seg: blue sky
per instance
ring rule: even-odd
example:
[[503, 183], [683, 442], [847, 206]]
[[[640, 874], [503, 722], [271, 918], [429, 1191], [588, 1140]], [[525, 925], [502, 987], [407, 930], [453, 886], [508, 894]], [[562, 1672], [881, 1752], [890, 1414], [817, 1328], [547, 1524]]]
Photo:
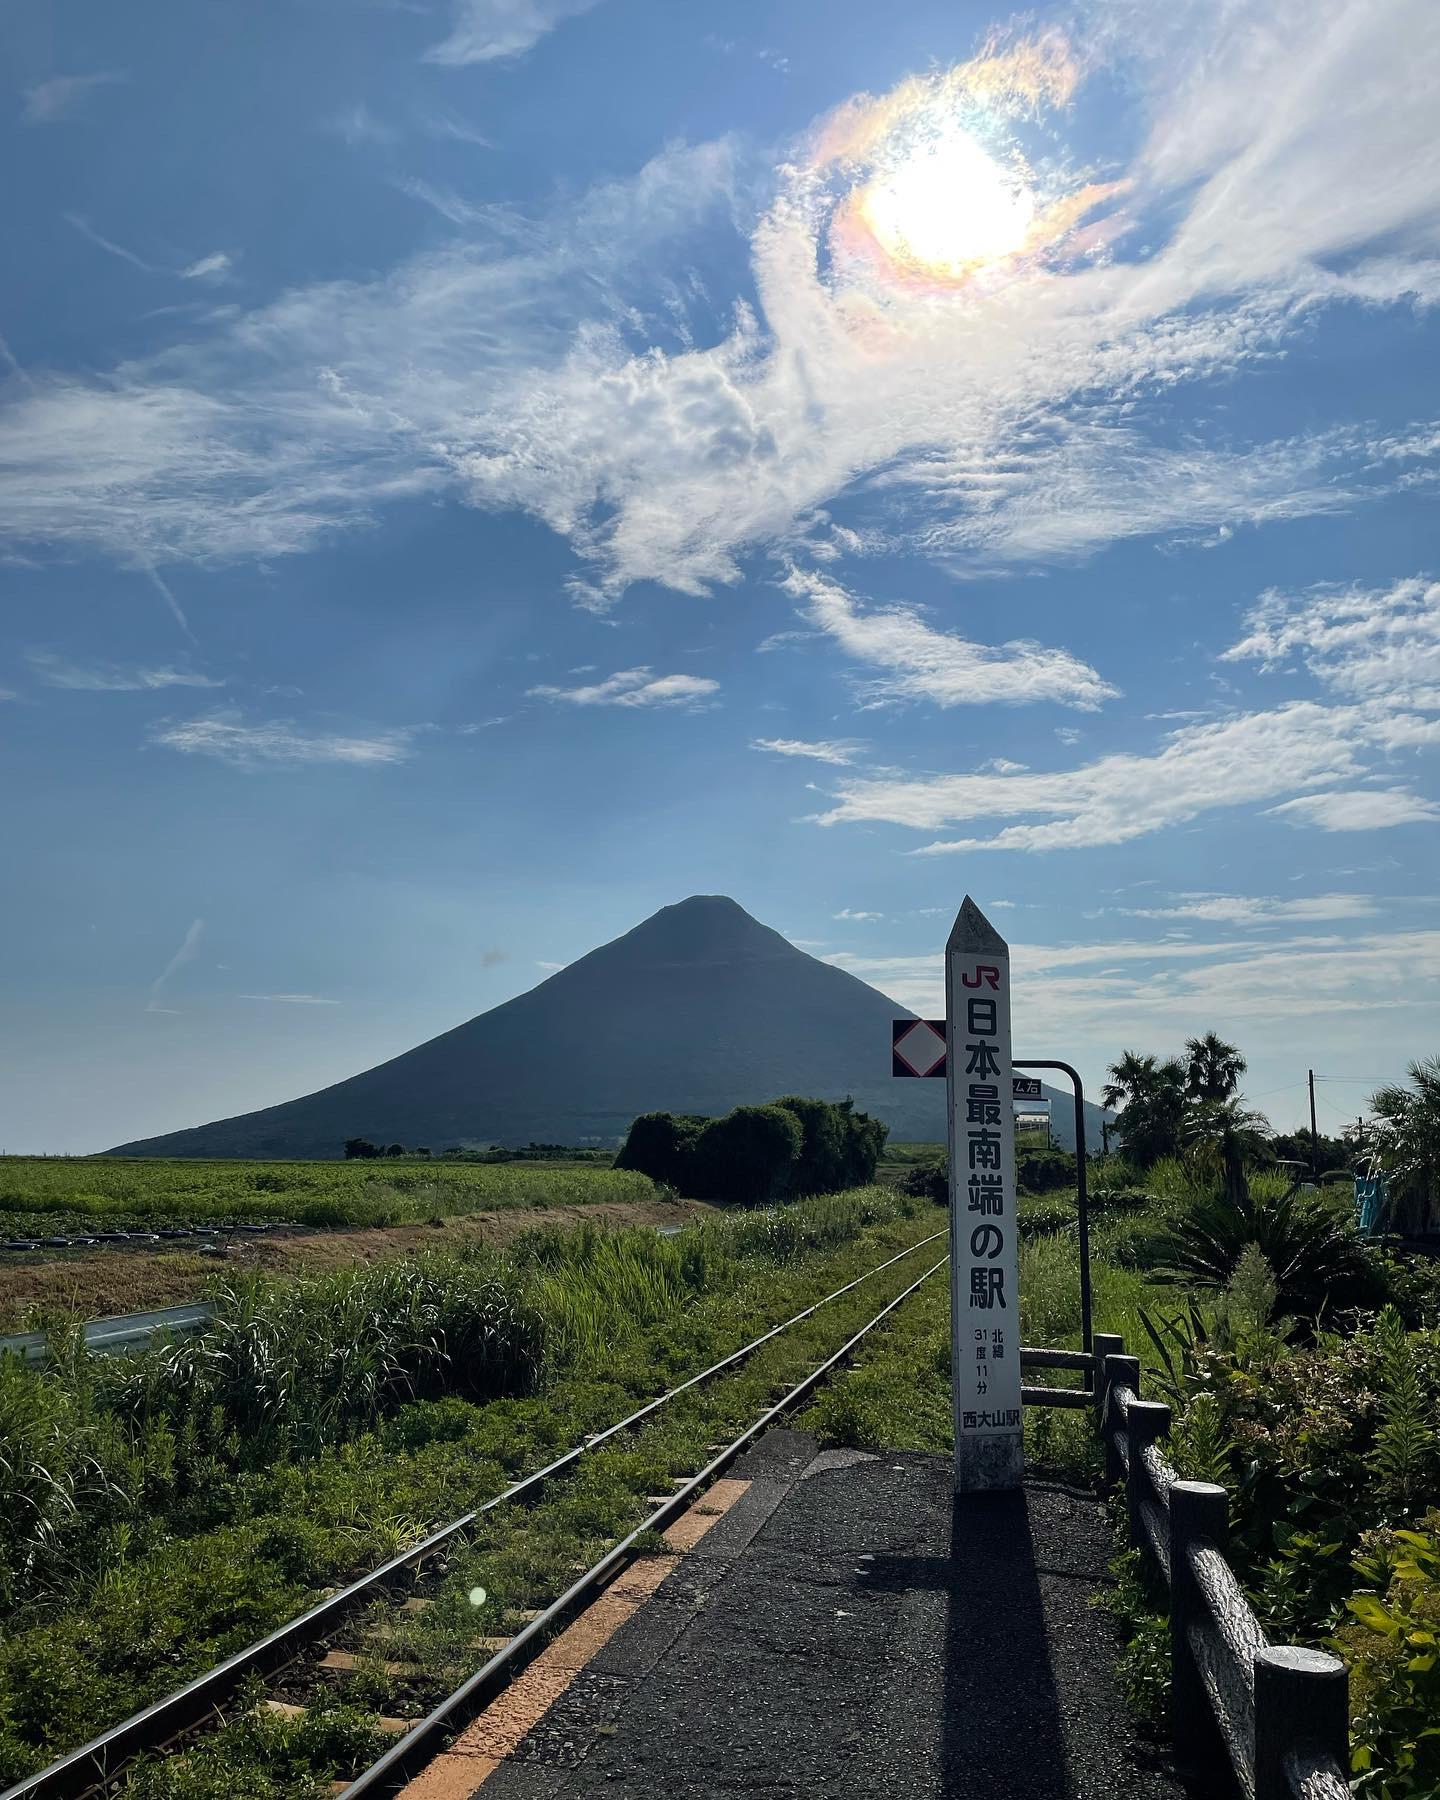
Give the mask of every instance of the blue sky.
[[1069, 1056], [1095, 1082], [1113, 1055], [1218, 1028], [1250, 1054], [1249, 1094], [1283, 1128], [1299, 1123], [1310, 1065], [1330, 1129], [1437, 1040], [1440, 613], [1434, 503], [1440, 464], [1440, 172], [1433, 127], [1440, 17], [1424, 0], [1243, 0], [1223, 6], [1092, 0], [1024, 19], [948, 2], [886, 13], [836, 0], [709, 9], [633, 0], [301, 0], [255, 9], [13, 0], [2, 17], [8, 266], [0, 297], [0, 722], [4, 812], [0, 1149], [84, 1150], [273, 1102], [344, 1076], [501, 1001], [673, 899], [714, 890], [912, 1006], [936, 1007], [944, 928], [969, 889], [1015, 945], [1017, 1054]]

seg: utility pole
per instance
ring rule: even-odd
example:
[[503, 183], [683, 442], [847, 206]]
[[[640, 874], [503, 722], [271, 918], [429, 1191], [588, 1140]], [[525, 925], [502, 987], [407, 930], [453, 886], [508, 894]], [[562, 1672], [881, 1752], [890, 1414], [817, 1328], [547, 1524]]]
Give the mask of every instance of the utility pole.
[[1319, 1152], [1318, 1132], [1316, 1120], [1315, 1078], [1313, 1069], [1307, 1071], [1308, 1081], [1309, 1105], [1312, 1140], [1312, 1177], [1318, 1187], [1320, 1179], [1319, 1164], [1320, 1157]]

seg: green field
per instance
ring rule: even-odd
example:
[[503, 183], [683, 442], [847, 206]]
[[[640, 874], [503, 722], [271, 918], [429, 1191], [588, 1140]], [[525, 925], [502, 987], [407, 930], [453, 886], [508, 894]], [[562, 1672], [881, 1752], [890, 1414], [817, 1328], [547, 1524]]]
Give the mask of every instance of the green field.
[[644, 1175], [587, 1164], [537, 1163], [479, 1164], [421, 1160], [275, 1162], [92, 1158], [4, 1158], [0, 1160], [0, 1236], [136, 1227], [174, 1222], [287, 1221], [313, 1226], [378, 1226], [435, 1219], [504, 1208], [643, 1201], [655, 1197], [652, 1183]]

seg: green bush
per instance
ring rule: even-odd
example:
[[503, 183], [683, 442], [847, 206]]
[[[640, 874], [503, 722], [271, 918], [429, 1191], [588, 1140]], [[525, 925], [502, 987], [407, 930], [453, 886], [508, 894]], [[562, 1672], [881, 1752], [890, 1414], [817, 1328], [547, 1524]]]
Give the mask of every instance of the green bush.
[[746, 1202], [765, 1201], [786, 1193], [790, 1188], [804, 1142], [803, 1128], [795, 1115], [780, 1106], [739, 1106], [723, 1117], [709, 1122], [699, 1134], [690, 1160], [689, 1189], [697, 1198]]
[[683, 1194], [702, 1199], [751, 1201], [839, 1192], [871, 1183], [888, 1130], [882, 1123], [854, 1110], [852, 1101], [837, 1103], [792, 1095], [762, 1107], [741, 1106], [718, 1120], [665, 1113], [643, 1114], [634, 1121], [614, 1167], [637, 1171]]
[[1369, 1585], [1346, 1599], [1349, 1622], [1338, 1631], [1335, 1644], [1351, 1668], [1352, 1762], [1356, 1794], [1378, 1800], [1427, 1800], [1440, 1791], [1440, 1594], [1440, 1512], [1430, 1512], [1415, 1529], [1375, 1533], [1354, 1567]]
[[1165, 1272], [1172, 1278], [1205, 1288], [1224, 1289], [1247, 1245], [1256, 1244], [1274, 1272], [1279, 1288], [1279, 1310], [1311, 1318], [1337, 1307], [1379, 1305], [1386, 1297], [1384, 1265], [1358, 1236], [1347, 1210], [1317, 1195], [1287, 1192], [1277, 1195], [1256, 1180], [1247, 1201], [1240, 1204], [1206, 1192], [1173, 1220], [1165, 1253]]
[[707, 1122], [702, 1116], [652, 1112], [636, 1118], [614, 1163], [615, 1169], [636, 1171], [678, 1192], [689, 1192], [690, 1162], [696, 1141]]

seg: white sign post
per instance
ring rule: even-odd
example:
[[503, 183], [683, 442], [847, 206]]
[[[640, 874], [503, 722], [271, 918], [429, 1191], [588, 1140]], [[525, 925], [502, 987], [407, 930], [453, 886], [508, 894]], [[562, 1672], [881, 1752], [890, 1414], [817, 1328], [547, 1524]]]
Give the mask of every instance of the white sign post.
[[967, 895], [946, 945], [947, 1081], [949, 1123], [952, 1361], [956, 1493], [1017, 1488], [1023, 1477], [1015, 1155], [1013, 1118], [1009, 947]]

